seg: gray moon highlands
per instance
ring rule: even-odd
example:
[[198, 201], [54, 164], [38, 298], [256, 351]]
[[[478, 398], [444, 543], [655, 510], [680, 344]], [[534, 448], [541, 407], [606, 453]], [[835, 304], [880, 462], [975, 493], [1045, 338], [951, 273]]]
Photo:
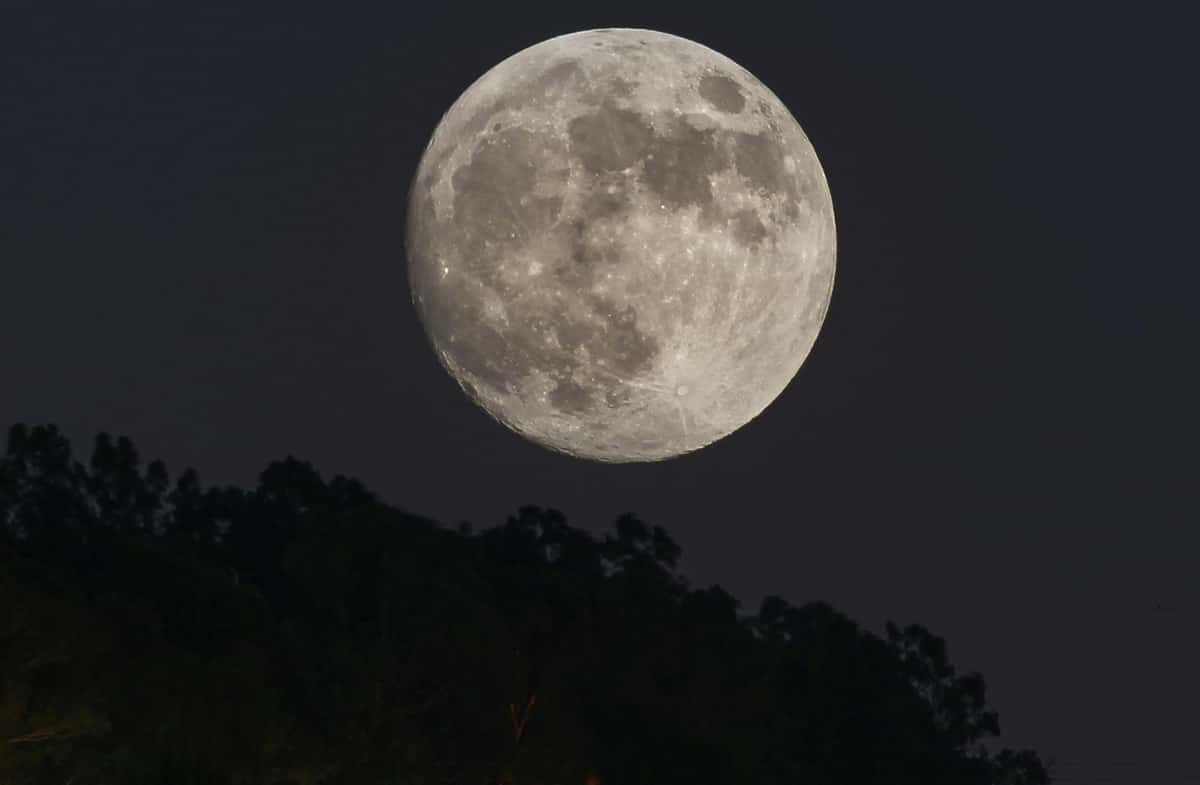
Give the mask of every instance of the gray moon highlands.
[[834, 279], [836, 244], [833, 208], [826, 179], [811, 143], [782, 102], [747, 70], [703, 45], [669, 34], [637, 29], [604, 29], [559, 36], [525, 49], [496, 65], [467, 89], [446, 113], [428, 143], [409, 192], [406, 244], [413, 301], [438, 358], [470, 397], [500, 422], [538, 444], [570, 455], [605, 462], [656, 461], [696, 450], [731, 433], [758, 415], [783, 391], [808, 356], [828, 308]]

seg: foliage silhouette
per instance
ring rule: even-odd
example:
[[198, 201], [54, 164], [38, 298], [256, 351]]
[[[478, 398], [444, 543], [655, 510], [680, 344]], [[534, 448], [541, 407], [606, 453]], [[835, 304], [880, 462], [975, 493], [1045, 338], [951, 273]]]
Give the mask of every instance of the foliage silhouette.
[[143, 465], [131, 441], [100, 434], [87, 464], [73, 460], [69, 444], [54, 426], [12, 427], [0, 469], [0, 781], [19, 785], [82, 782], [106, 785], [344, 785], [467, 783], [671, 785], [675, 783], [852, 783], [856, 785], [1040, 785], [1051, 781], [1035, 752], [1006, 750], [990, 755], [982, 743], [1000, 732], [980, 674], [957, 675], [942, 640], [918, 625], [888, 626], [885, 639], [868, 633], [824, 602], [797, 606], [772, 596], [750, 615], [721, 587], [691, 588], [677, 570], [682, 551], [664, 530], [626, 513], [603, 538], [571, 527], [559, 511], [528, 506], [491, 529], [451, 528], [387, 505], [356, 481], [340, 476], [326, 482], [310, 464], [290, 457], [267, 466], [254, 489], [205, 488], [190, 468], [172, 484], [161, 461]]

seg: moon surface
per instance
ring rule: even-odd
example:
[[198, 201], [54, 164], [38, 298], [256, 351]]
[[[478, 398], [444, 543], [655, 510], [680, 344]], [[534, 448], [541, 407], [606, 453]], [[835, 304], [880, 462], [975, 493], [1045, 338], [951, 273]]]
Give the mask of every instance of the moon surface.
[[787, 386], [811, 350], [830, 301], [835, 269], [836, 241], [832, 203], [825, 175], [807, 136], [780, 100], [748, 71], [702, 44], [659, 32], [635, 29], [603, 29], [568, 34], [534, 45], [502, 61], [470, 86], [448, 110], [428, 143], [409, 192], [406, 244], [413, 301], [439, 360], [472, 399], [504, 425], [545, 447], [582, 458], [608, 462], [655, 461], [697, 450], [737, 430], [764, 410]]

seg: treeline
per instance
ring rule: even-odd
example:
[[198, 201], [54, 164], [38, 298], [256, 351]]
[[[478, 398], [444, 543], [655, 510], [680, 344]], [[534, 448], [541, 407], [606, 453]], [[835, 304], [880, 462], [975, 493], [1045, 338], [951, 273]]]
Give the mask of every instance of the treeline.
[[751, 616], [721, 587], [692, 589], [676, 570], [681, 549], [663, 529], [624, 514], [602, 538], [571, 527], [558, 511], [528, 506], [492, 529], [451, 528], [387, 505], [360, 483], [341, 476], [325, 481], [310, 464], [290, 458], [267, 466], [254, 490], [204, 487], [191, 469], [172, 481], [162, 462], [143, 463], [130, 440], [100, 435], [86, 464], [74, 459], [67, 441], [53, 426], [12, 427], [0, 466], [0, 782], [13, 785], [387, 785], [512, 783], [516, 785], [746, 785], [1040, 785], [1050, 780], [1038, 756], [1031, 751], [989, 753], [982, 743], [1000, 732], [980, 675], [955, 673], [942, 640], [916, 624], [873, 636], [823, 602], [797, 606], [772, 596]]

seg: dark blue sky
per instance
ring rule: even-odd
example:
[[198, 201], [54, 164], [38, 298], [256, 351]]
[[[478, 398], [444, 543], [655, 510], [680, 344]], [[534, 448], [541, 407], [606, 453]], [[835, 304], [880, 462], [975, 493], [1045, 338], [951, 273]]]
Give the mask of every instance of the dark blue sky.
[[[764, 593], [829, 601], [877, 632], [885, 619], [922, 623], [946, 637], [959, 668], [984, 671], [1009, 744], [1031, 745], [1059, 761], [1061, 781], [1162, 785], [1200, 781], [1192, 747], [1200, 688], [1200, 504], [1197, 500], [1198, 189], [1195, 19], [1154, 6], [951, 4], [833, 3], [670, 7], [646, 2], [533, 11], [533, 6], [299, 3], [238, 7], [5, 3], [0, 23], [0, 421], [56, 421], [83, 447], [99, 429], [125, 433], [177, 471], [192, 464], [211, 482], [249, 482], [267, 461], [294, 452], [329, 472], [357, 475], [395, 504], [448, 520], [493, 525], [523, 502], [560, 507], [574, 522], [598, 529], [627, 509], [668, 528], [684, 546], [684, 568], [697, 584], [719, 582], [754, 610]], [[442, 114], [469, 83], [505, 56], [552, 35], [601, 26], [647, 27], [695, 39], [735, 59], [775, 90], [806, 130], [825, 166], [838, 216], [839, 256], [833, 303], [813, 354], [786, 392], [749, 426], [700, 453], [656, 465], [605, 466], [569, 459], [521, 441], [474, 408], [435, 362], [410, 304], [402, 250], [406, 190], [424, 144]]]

